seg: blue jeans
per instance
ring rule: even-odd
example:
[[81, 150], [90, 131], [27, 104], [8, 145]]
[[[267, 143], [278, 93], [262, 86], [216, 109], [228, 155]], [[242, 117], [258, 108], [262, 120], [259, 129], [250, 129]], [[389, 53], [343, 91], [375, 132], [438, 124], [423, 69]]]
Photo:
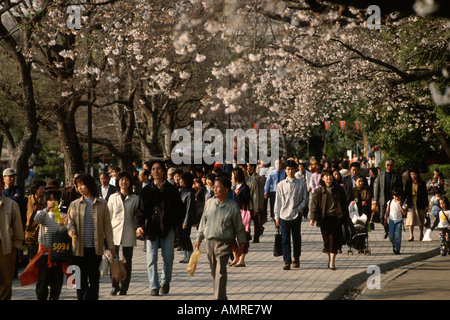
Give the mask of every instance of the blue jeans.
[[158, 247], [161, 246], [161, 252], [163, 260], [163, 265], [161, 277], [161, 282], [166, 285], [170, 284], [171, 279], [172, 275], [174, 255], [174, 243], [175, 233], [172, 229], [167, 236], [163, 239], [158, 239], [154, 241], [150, 240], [146, 240], [146, 247], [147, 265], [148, 277], [150, 284], [150, 289], [160, 289], [161, 286], [159, 282], [157, 265], [158, 259]]
[[298, 261], [301, 254], [301, 222], [302, 218], [300, 213], [297, 218], [293, 220], [286, 220], [280, 219], [280, 228], [282, 240], [282, 245], [283, 259], [285, 263], [292, 263], [291, 256], [291, 237], [292, 235], [293, 249], [293, 256], [294, 260]]
[[393, 221], [394, 220], [389, 220], [389, 238], [391, 242], [393, 245], [393, 249], [399, 251], [400, 251], [401, 246], [402, 228], [403, 224], [403, 220]]

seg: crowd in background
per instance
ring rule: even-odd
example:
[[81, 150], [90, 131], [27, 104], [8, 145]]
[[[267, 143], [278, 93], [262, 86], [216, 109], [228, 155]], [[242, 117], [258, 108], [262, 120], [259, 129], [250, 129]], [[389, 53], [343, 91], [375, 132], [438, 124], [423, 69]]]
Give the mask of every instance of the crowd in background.
[[[118, 255], [120, 248], [125, 259], [127, 278], [119, 282], [112, 280], [111, 294], [127, 294], [132, 272], [133, 249], [136, 245], [136, 238], [144, 240], [147, 257], [149, 282], [152, 295], [167, 294], [170, 290], [173, 250], [183, 250], [183, 259], [178, 263], [188, 263], [194, 250], [191, 240], [191, 229], [200, 227], [206, 203], [215, 197], [215, 181], [222, 178], [222, 188], [230, 183], [226, 196], [239, 207], [246, 240], [234, 241], [230, 247], [232, 253], [229, 266], [246, 267], [245, 257], [250, 251], [250, 242], [258, 243], [264, 232], [264, 224], [270, 221], [287, 232], [301, 233], [286, 222], [290, 219], [307, 219], [321, 227], [324, 240], [324, 251], [330, 255], [329, 268], [334, 269], [334, 254], [340, 252], [343, 243], [333, 238], [334, 227], [324, 226], [324, 222], [343, 223], [342, 215], [353, 219], [351, 208], [355, 208], [358, 218], [364, 217], [364, 225], [373, 229], [378, 222], [385, 228], [385, 239], [389, 236], [395, 255], [401, 251], [401, 231], [403, 222], [408, 228], [410, 241], [414, 241], [414, 228], [419, 227], [421, 241], [424, 236], [424, 228], [439, 229], [441, 241], [441, 254], [447, 254], [449, 237], [447, 216], [450, 208], [445, 193], [445, 180], [443, 174], [435, 170], [433, 178], [426, 182], [421, 179], [419, 171], [415, 169], [398, 172], [392, 159], [387, 159], [382, 167], [377, 167], [374, 158], [359, 157], [336, 159], [318, 159], [281, 158], [269, 166], [263, 163], [231, 165], [215, 164], [211, 166], [174, 166], [160, 161], [144, 162], [141, 167], [135, 161], [133, 172], [122, 172], [120, 167], [103, 167], [97, 183], [89, 174], [82, 172], [74, 174], [73, 185], [62, 188], [56, 180], [34, 180], [26, 195], [23, 188], [15, 185], [16, 172], [10, 168], [3, 171], [1, 213], [8, 212], [13, 229], [0, 225], [0, 299], [10, 299], [12, 277], [18, 277], [18, 267], [36, 262], [38, 271], [36, 292], [38, 299], [58, 299], [61, 290], [64, 265], [51, 263], [48, 254], [51, 239], [49, 235], [57, 230], [66, 230], [72, 238], [74, 256], [78, 258], [77, 264], [83, 266], [85, 290], [77, 290], [78, 299], [98, 299], [98, 270], [105, 247], [114, 255]], [[300, 199], [302, 206], [294, 216], [286, 219], [280, 211], [286, 203], [277, 194], [277, 187], [284, 181], [304, 181], [299, 185], [305, 187], [306, 199]], [[294, 243], [294, 261], [290, 260], [290, 240], [284, 240], [284, 269], [289, 269], [291, 263], [299, 268], [300, 245], [298, 241]], [[158, 248], [162, 249], [164, 264], [160, 285], [156, 264]], [[327, 216], [337, 215], [339, 220], [322, 220]], [[321, 200], [328, 191], [330, 196]], [[23, 255], [24, 244], [28, 250]], [[403, 175], [408, 177], [403, 183]]]

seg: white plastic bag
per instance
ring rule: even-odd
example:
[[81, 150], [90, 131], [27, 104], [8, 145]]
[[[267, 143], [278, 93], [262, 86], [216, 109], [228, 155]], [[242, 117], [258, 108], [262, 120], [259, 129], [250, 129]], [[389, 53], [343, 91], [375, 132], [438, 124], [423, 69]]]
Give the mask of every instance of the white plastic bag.
[[351, 219], [354, 224], [360, 217], [359, 213], [358, 212], [357, 201], [359, 200], [355, 199], [353, 205], [350, 203], [348, 207], [350, 219]]
[[431, 236], [431, 229], [426, 229], [426, 231], [422, 240], [423, 241], [432, 241]]
[[108, 255], [110, 255], [105, 251], [102, 256], [102, 258], [99, 269], [100, 273], [100, 278], [102, 278], [108, 275], [109, 275], [110, 270], [109, 261]]

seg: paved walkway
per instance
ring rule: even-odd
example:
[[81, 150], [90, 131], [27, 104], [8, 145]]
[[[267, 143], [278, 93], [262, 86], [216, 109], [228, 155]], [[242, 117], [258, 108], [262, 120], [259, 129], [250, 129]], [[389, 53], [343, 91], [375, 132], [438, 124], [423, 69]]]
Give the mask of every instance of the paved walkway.
[[[322, 241], [319, 228], [310, 226], [307, 220], [302, 221], [302, 244], [301, 267], [287, 271], [282, 270], [282, 257], [274, 257], [272, 252], [275, 229], [272, 221], [265, 224], [266, 229], [258, 244], [251, 243], [249, 253], [246, 258], [246, 267], [242, 268], [228, 267], [228, 278], [227, 293], [229, 300], [312, 300], [341, 299], [348, 289], [361, 287], [372, 274], [367, 272], [369, 266], [377, 265], [382, 272], [380, 276], [383, 284], [383, 278], [388, 276], [388, 271], [435, 256], [438, 252], [438, 231], [432, 233], [432, 241], [421, 241], [407, 242], [408, 232], [403, 232], [401, 255], [394, 255], [389, 240], [383, 238], [384, 233], [380, 224], [376, 224], [376, 229], [369, 233], [369, 243], [370, 255], [359, 254], [355, 251], [351, 254], [347, 254], [347, 247], [343, 247], [343, 253], [337, 256], [335, 271], [327, 269], [327, 255], [322, 252]], [[109, 296], [111, 288], [109, 277], [102, 278], [100, 284], [100, 300], [213, 300], [212, 282], [203, 242], [201, 247], [202, 253], [195, 275], [190, 277], [186, 271], [186, 265], [178, 262], [182, 257], [182, 251], [176, 251], [170, 293], [165, 296], [150, 296], [149, 286], [146, 269], [146, 259], [143, 250], [143, 242], [139, 241], [134, 253], [132, 280], [128, 294], [124, 296]], [[18, 279], [14, 281], [12, 300], [35, 300], [35, 284], [21, 287]], [[60, 298], [62, 300], [76, 300], [76, 293], [64, 285]], [[195, 239], [197, 230], [193, 230], [191, 238]], [[161, 261], [159, 261], [159, 270], [161, 270]], [[418, 233], [414, 236], [418, 240]]]

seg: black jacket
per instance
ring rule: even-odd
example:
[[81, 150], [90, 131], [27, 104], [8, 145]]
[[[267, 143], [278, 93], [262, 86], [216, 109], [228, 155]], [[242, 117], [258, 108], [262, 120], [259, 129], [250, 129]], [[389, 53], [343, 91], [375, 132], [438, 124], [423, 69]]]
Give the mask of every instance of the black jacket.
[[[418, 180], [417, 202], [417, 209], [424, 209], [428, 207], [428, 195], [426, 187], [426, 183], [422, 180]], [[407, 182], [406, 180], [404, 192], [406, 198], [405, 199], [408, 206], [408, 207], [412, 207], [413, 203], [412, 202], [412, 181], [410, 178]]]
[[135, 217], [135, 229], [142, 227], [144, 230], [144, 238], [153, 241], [159, 238], [165, 238], [171, 230], [176, 230], [177, 227], [181, 225], [185, 212], [184, 205], [181, 200], [180, 194], [177, 188], [166, 180], [165, 179], [160, 189], [152, 182], [141, 190], [140, 204]]

